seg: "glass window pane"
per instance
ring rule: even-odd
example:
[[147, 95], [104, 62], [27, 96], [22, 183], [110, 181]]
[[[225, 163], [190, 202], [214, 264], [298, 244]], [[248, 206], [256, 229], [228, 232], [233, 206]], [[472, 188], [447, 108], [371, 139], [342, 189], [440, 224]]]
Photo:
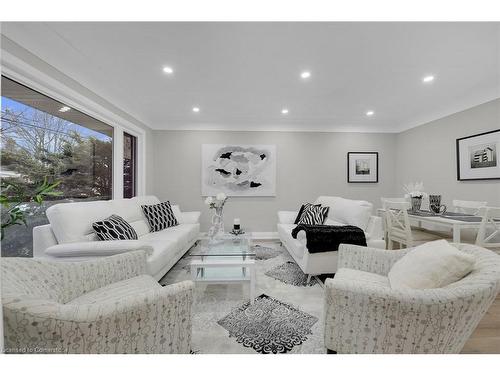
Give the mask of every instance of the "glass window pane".
[[[7, 78], [2, 76], [1, 105], [1, 173], [2, 185], [11, 184], [23, 190], [26, 196], [31, 195], [45, 178], [49, 181], [61, 181], [57, 189], [62, 196], [48, 196], [42, 205], [25, 200], [18, 206], [25, 214], [27, 225], [16, 225], [6, 228], [2, 246], [2, 256], [32, 256], [32, 227], [48, 223], [44, 212], [50, 205], [62, 202], [101, 200], [112, 199], [112, 155], [113, 127], [106, 124]], [[2, 207], [2, 223], [6, 222], [7, 208]], [[7, 190], [7, 195], [14, 196], [14, 190]]]
[[136, 175], [137, 165], [136, 161], [137, 147], [137, 141], [136, 137], [131, 135], [127, 133], [124, 133], [124, 167], [123, 174], [124, 178], [123, 182], [124, 186], [124, 190], [123, 194], [124, 198], [131, 198], [136, 196]]

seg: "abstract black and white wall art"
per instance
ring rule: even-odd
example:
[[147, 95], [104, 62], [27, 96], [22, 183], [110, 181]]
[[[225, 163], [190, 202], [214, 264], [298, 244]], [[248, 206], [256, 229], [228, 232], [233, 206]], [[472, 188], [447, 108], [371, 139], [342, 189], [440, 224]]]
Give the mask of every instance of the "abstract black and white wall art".
[[202, 185], [201, 187], [203, 196], [215, 195], [220, 192], [224, 192], [228, 196], [276, 196], [276, 145], [236, 145], [202, 144], [202, 170], [201, 177]]
[[466, 180], [479, 180], [500, 179], [500, 129], [492, 131], [461, 138], [456, 140], [457, 164], [457, 179], [461, 181]]
[[348, 152], [347, 159], [347, 168], [348, 182], [351, 183], [378, 183], [378, 152]]

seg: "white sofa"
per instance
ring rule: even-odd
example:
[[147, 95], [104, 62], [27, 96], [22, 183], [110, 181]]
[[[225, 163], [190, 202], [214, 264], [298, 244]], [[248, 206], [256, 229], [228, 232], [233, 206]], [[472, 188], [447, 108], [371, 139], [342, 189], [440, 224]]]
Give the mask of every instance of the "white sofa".
[[[330, 207], [327, 220], [324, 224], [331, 225], [353, 225], [361, 228], [365, 233], [368, 246], [383, 249], [385, 248], [385, 242], [383, 239], [383, 223], [380, 217], [372, 215], [373, 210], [373, 206], [370, 202], [355, 200], [351, 200], [339, 197], [321, 196], [314, 203]], [[297, 211], [279, 211], [277, 229], [280, 240], [305, 274], [310, 276], [319, 274], [334, 273], [337, 271], [337, 263], [338, 251], [334, 251], [317, 253], [308, 253], [306, 235], [304, 231], [299, 232], [296, 240], [292, 237], [291, 232], [296, 226], [294, 221], [298, 213]]]
[[[66, 203], [57, 204], [47, 209], [46, 214], [50, 224], [33, 228], [33, 250], [35, 258], [48, 258], [53, 260], [68, 261], [87, 260], [137, 250], [145, 250], [147, 254], [147, 272], [157, 280], [161, 279], [170, 268], [195, 244], [199, 237], [200, 227], [199, 220], [201, 212], [181, 212], [178, 206], [172, 205], [174, 214], [179, 222], [178, 226], [168, 228], [158, 232], [149, 232], [149, 226], [142, 212], [141, 205], [147, 205], [161, 203], [156, 196], [144, 196], [128, 199], [121, 199], [105, 201]], [[92, 223], [106, 218], [115, 213], [124, 218], [137, 232], [138, 240], [99, 241], [92, 228]]]

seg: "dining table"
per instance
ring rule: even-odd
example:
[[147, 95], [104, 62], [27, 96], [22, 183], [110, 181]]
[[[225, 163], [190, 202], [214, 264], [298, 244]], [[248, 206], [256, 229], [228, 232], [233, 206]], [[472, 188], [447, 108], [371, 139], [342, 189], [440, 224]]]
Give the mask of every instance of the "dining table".
[[[446, 212], [437, 214], [431, 211], [424, 210], [414, 211], [408, 210], [408, 216], [411, 221], [417, 223], [417, 227], [421, 228], [423, 223], [426, 223], [451, 229], [453, 237], [453, 242], [457, 243], [461, 243], [461, 230], [466, 229], [473, 229], [478, 230], [482, 221], [482, 217], [480, 216], [470, 214], [454, 212]], [[385, 211], [383, 208], [378, 208], [378, 216], [383, 216]]]

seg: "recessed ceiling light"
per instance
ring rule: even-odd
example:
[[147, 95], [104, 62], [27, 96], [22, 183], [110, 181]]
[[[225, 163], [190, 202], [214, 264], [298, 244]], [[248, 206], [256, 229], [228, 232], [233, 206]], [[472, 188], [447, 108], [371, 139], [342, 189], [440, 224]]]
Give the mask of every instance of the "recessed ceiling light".
[[289, 110], [285, 108], [281, 110], [281, 113], [284, 114], [288, 114]]
[[374, 111], [370, 110], [371, 111], [367, 111], [366, 114], [368, 116], [373, 116], [374, 115]]
[[171, 74], [173, 73], [173, 69], [171, 67], [167, 66], [166, 66], [164, 67], [163, 68], [163, 72], [167, 74]]
[[301, 78], [306, 79], [310, 77], [311, 75], [312, 74], [308, 71], [305, 71], [301, 73]]
[[200, 112], [200, 108], [198, 107], [194, 107], [193, 106], [192, 111], [197, 113]]
[[431, 82], [436, 78], [432, 75], [430, 75], [425, 77], [421, 80], [425, 83], [429, 83]]
[[67, 106], [64, 106], [60, 108], [59, 111], [60, 112], [67, 112], [71, 110], [71, 108]]

